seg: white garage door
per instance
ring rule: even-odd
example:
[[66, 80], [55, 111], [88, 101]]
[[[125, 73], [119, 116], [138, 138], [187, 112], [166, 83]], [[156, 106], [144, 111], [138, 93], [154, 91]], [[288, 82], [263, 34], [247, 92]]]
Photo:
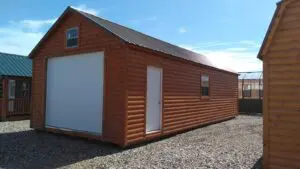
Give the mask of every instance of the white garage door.
[[103, 92], [104, 70], [104, 54], [102, 53], [95, 53], [76, 55], [72, 56], [58, 57], [51, 58], [48, 60], [47, 73], [46, 117], [46, 127], [53, 127], [68, 130], [87, 132], [99, 135], [102, 133], [103, 102]]

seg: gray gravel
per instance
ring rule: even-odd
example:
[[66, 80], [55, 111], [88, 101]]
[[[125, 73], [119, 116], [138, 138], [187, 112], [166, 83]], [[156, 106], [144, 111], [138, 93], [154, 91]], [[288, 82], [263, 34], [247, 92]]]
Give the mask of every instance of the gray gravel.
[[126, 149], [121, 149], [111, 144], [107, 144], [76, 138], [39, 132], [29, 129], [29, 121], [7, 122], [0, 122], [0, 168], [104, 168], [219, 168], [260, 168], [262, 149], [262, 117], [258, 116], [253, 116], [241, 115], [232, 120], [194, 130], [165, 139]]

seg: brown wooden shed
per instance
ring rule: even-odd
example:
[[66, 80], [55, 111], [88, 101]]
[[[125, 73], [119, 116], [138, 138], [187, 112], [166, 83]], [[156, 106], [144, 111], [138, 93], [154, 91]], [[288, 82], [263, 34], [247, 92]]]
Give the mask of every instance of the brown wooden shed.
[[263, 60], [264, 80], [264, 104], [263, 108], [264, 118], [264, 146], [263, 159], [264, 168], [282, 168], [286, 169], [291, 168], [300, 168], [300, 84], [300, 1], [296, 0], [284, 0], [277, 3], [277, 8], [264, 41], [258, 56], [259, 59]]
[[203, 125], [233, 118], [238, 114], [238, 74], [231, 70], [217, 67], [204, 56], [149, 36], [90, 14], [68, 7], [58, 20], [33, 50], [30, 55], [33, 60], [32, 113], [31, 120], [31, 127], [36, 129], [57, 132], [102, 140], [125, 146], [139, 142], [164, 136]]
[[0, 121], [12, 120], [27, 119], [29, 118], [30, 110], [30, 101], [31, 87], [32, 65], [32, 61], [28, 57], [19, 55], [11, 54], [0, 52]]

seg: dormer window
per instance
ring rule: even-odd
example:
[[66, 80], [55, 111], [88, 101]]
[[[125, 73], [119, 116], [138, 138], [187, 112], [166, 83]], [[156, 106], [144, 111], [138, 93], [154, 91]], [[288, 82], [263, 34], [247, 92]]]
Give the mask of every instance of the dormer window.
[[67, 38], [66, 40], [67, 44], [67, 48], [74, 48], [78, 47], [78, 28], [70, 28], [72, 29], [68, 29], [66, 33], [66, 38]]

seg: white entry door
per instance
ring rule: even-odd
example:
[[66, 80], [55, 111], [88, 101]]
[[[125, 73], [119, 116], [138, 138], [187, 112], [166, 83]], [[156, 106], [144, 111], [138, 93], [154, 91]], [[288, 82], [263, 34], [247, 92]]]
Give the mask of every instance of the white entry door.
[[162, 99], [162, 69], [150, 66], [148, 66], [147, 71], [147, 98], [146, 119], [146, 133], [149, 133], [162, 130], [161, 129], [162, 121], [162, 105], [161, 107]]
[[47, 72], [46, 114], [46, 127], [58, 128], [64, 130], [69, 130], [92, 133], [99, 136], [102, 132], [103, 97], [104, 69], [104, 55], [103, 51], [98, 53], [92, 53], [61, 57], [55, 57], [48, 59]]

